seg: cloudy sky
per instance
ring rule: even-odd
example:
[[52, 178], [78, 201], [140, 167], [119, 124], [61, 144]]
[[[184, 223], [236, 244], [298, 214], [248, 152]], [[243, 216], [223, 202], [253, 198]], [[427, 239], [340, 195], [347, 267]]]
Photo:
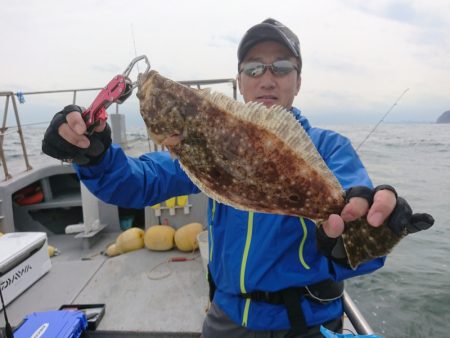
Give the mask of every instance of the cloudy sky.
[[[0, 91], [36, 91], [104, 86], [116, 73], [121, 73], [135, 55], [146, 54], [155, 70], [175, 80], [187, 80], [236, 77], [236, 50], [240, 39], [249, 27], [269, 17], [279, 20], [296, 32], [300, 39], [303, 59], [302, 88], [294, 103], [315, 123], [363, 122], [372, 123], [378, 122], [404, 91], [409, 89], [386, 118], [385, 122], [431, 122], [450, 107], [450, 2], [446, 0], [294, 0], [290, 1], [242, 0], [210, 1], [204, 0], [107, 0], [89, 0], [67, 1], [62, 0], [18, 1], [0, 0], [2, 4], [0, 14]], [[27, 96], [25, 105], [18, 106], [23, 113], [22, 120], [34, 122], [52, 115], [59, 104], [70, 103], [72, 96], [67, 95]], [[131, 99], [123, 109], [132, 113], [138, 110], [137, 99]], [[91, 96], [79, 96], [80, 104], [89, 105]], [[226, 87], [217, 89], [231, 94], [231, 88]], [[0, 103], [3, 108], [4, 99], [0, 97]]]

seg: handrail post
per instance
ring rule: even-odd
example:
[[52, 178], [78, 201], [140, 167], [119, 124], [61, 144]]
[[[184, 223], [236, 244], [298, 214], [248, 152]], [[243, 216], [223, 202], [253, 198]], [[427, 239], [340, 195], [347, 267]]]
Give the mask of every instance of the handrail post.
[[233, 97], [236, 101], [237, 97], [237, 81], [235, 80], [232, 81], [233, 93]]
[[5, 105], [0, 136], [0, 153], [2, 164], [4, 169], [5, 180], [11, 179], [12, 177], [8, 171], [6, 160], [3, 147], [4, 140], [4, 136], [6, 135], [7, 126], [6, 126], [9, 107], [9, 99], [11, 99], [17, 125], [17, 132], [18, 132], [26, 167], [26, 170], [31, 170], [32, 168], [29, 162], [28, 158], [24, 139], [19, 116], [17, 105], [15, 99], [15, 94], [12, 92], [0, 92], [0, 96], [5, 96], [6, 98]]
[[2, 163], [4, 174], [5, 180], [7, 180], [11, 178], [11, 176], [8, 171], [6, 160], [4, 153], [3, 145], [5, 133], [7, 128], [6, 127], [7, 115], [9, 103], [9, 96], [7, 93], [6, 97], [5, 106], [1, 131], [0, 136], [0, 155]]
[[25, 145], [25, 143], [21, 126], [17, 105], [15, 100], [14, 93], [13, 95], [12, 93], [11, 98], [13, 105], [16, 121], [18, 130], [16, 131], [18, 132], [21, 143], [24, 158], [27, 170], [31, 170], [32, 168], [29, 162]]

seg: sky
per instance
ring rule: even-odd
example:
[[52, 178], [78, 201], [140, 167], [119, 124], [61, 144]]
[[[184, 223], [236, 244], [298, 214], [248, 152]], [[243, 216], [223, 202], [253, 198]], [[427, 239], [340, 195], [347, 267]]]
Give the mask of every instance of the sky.
[[[18, 1], [0, 0], [1, 7], [0, 16], [0, 91], [27, 92], [66, 89], [101, 87], [107, 84], [114, 75], [121, 73], [136, 55], [146, 54], [153, 69], [174, 80], [191, 80], [225, 78], [234, 78], [237, 73], [236, 47], [247, 29], [269, 17], [275, 18], [291, 28], [299, 36], [303, 61], [302, 87], [294, 102], [313, 123], [377, 123], [386, 115], [384, 122], [433, 122], [445, 111], [450, 110], [450, 0], [294, 0], [290, 1], [242, 0], [212, 1], [198, 0], [90, 0], [67, 1], [63, 0]], [[60, 108], [73, 100], [71, 94], [54, 94], [50, 95], [25, 95], [25, 104], [19, 105], [22, 123], [29, 123], [47, 120]], [[131, 98], [121, 108], [132, 124], [139, 120], [137, 98]], [[78, 94], [78, 104], [88, 106], [95, 95], [96, 94]], [[231, 96], [231, 85], [212, 87]], [[4, 106], [5, 99], [0, 97], [0, 109]]]

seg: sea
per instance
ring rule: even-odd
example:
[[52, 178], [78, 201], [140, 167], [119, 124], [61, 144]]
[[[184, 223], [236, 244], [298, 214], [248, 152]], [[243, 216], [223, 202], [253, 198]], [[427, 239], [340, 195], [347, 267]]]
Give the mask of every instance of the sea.
[[[373, 181], [374, 185], [389, 184], [395, 187], [400, 195], [408, 201], [415, 212], [425, 212], [431, 214], [435, 220], [434, 226], [428, 230], [407, 236], [390, 253], [383, 268], [370, 274], [350, 279], [346, 283], [346, 289], [374, 331], [382, 337], [395, 338], [450, 337], [450, 124], [423, 123], [419, 124], [403, 123], [383, 123], [374, 129], [374, 125], [319, 125], [318, 127], [338, 131], [349, 138], [360, 156]], [[24, 130], [25, 141], [31, 164], [42, 158], [40, 147], [44, 127], [32, 126]], [[6, 136], [4, 144], [5, 158], [9, 161], [22, 162], [21, 146], [17, 135]], [[127, 134], [128, 139], [146, 139], [146, 132], [143, 128], [130, 128]]]
[[[410, 204], [415, 212], [425, 212], [431, 214], [435, 220], [434, 226], [428, 230], [407, 236], [393, 250], [388, 256], [384, 267], [373, 273], [348, 280], [346, 289], [374, 331], [384, 337], [394, 338], [407, 337], [450, 337], [450, 124], [433, 124], [380, 124], [372, 134], [373, 126], [326, 126], [349, 137], [356, 148], [375, 185], [390, 184], [396, 188], [399, 195], [405, 198]], [[370, 133], [369, 138], [361, 145], [364, 140]]]

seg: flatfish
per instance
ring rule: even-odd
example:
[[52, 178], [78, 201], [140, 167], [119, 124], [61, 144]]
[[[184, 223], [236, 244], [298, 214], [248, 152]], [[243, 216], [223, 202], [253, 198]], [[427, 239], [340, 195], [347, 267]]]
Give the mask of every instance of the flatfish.
[[[176, 135], [182, 140], [168, 149], [178, 158], [183, 169], [194, 183], [208, 196], [217, 201], [242, 210], [306, 217], [320, 224], [331, 214], [339, 214], [345, 205], [344, 190], [336, 178], [327, 166], [303, 128], [291, 113], [279, 106], [268, 108], [258, 103], [240, 103], [222, 94], [189, 88], [164, 77], [153, 70], [140, 78], [138, 96], [140, 103], [140, 111], [148, 130], [148, 134], [156, 143], [160, 143], [168, 137]], [[355, 268], [364, 261], [387, 254], [401, 238], [384, 225], [374, 228], [363, 220], [347, 223], [343, 236], [343, 242], [351, 267]]]

